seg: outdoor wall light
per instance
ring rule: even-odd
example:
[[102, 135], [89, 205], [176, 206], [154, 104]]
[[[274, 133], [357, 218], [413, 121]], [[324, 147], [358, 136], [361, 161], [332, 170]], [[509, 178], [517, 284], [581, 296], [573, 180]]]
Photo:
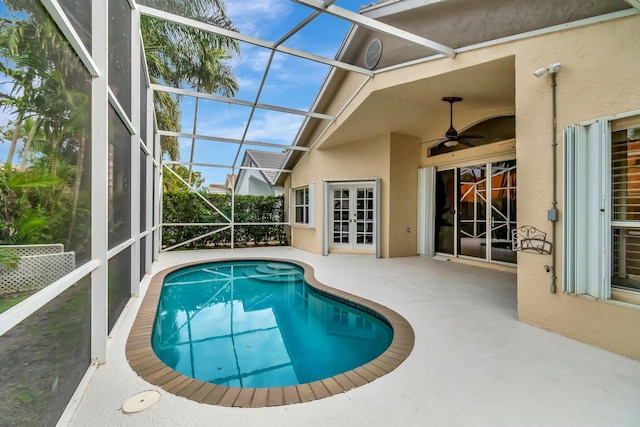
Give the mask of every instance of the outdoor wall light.
[[554, 74], [558, 72], [561, 68], [562, 66], [561, 64], [556, 62], [557, 63], [552, 63], [546, 68], [540, 68], [534, 71], [534, 75], [537, 77], [540, 77], [547, 73]]

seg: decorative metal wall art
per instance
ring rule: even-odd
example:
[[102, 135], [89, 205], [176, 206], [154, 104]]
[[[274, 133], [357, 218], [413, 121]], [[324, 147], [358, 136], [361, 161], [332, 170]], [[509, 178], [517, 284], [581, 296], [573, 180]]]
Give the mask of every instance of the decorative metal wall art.
[[531, 252], [541, 254], [551, 254], [553, 244], [546, 240], [546, 233], [530, 225], [525, 225], [512, 230], [512, 251]]

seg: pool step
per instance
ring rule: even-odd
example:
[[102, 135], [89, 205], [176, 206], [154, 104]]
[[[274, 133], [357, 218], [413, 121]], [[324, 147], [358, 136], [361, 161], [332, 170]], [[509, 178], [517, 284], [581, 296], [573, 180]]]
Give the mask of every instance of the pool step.
[[294, 266], [283, 263], [271, 263], [264, 265], [260, 265], [256, 267], [245, 270], [245, 276], [258, 280], [276, 283], [279, 283], [293, 281], [301, 281], [303, 278], [303, 273]]

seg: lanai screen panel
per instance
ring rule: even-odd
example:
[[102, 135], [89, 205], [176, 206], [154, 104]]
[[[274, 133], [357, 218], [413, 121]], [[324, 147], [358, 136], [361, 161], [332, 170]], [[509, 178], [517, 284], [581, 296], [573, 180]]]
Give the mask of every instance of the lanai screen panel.
[[[184, 164], [209, 163], [215, 171], [205, 173], [206, 184], [222, 184], [227, 174], [239, 167], [246, 149], [285, 150], [296, 145], [299, 129], [307, 119], [319, 121], [326, 126], [334, 119], [333, 115], [315, 111], [316, 107], [323, 108], [316, 100], [317, 95], [334, 67], [370, 76], [374, 73], [364, 67], [363, 61], [340, 61], [340, 48], [352, 25], [347, 14], [358, 11], [362, 1], [346, 0], [324, 3], [301, 1], [276, 0], [260, 2], [226, 1], [226, 14], [228, 20], [203, 17], [197, 2], [181, 2], [154, 0], [140, 0], [143, 19], [159, 21], [174, 28], [177, 35], [192, 32], [212, 33], [220, 40], [234, 39], [223, 62], [238, 85], [230, 90], [205, 90], [197, 81], [155, 81], [154, 91], [168, 94], [180, 104], [182, 111], [179, 134], [160, 133], [165, 138], [179, 138], [179, 161]], [[199, 138], [232, 144], [236, 151], [231, 157], [228, 150], [218, 150], [205, 154], [206, 147], [191, 148]], [[152, 40], [145, 40], [146, 47], [154, 54]], [[205, 162], [195, 157], [196, 152], [207, 157]], [[231, 114], [216, 103], [233, 110]], [[219, 166], [225, 166], [232, 170], [224, 170]]]

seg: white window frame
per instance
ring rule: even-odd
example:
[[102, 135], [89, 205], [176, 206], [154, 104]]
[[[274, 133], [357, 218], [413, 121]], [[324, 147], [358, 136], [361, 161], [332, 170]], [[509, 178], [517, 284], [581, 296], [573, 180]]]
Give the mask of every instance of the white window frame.
[[613, 121], [640, 115], [640, 110], [565, 127], [563, 134], [564, 162], [563, 202], [564, 207], [562, 263], [563, 267], [563, 289], [565, 293], [605, 300], [612, 299], [611, 271], [612, 253], [611, 186], [611, 125]]
[[[315, 198], [315, 183], [311, 183], [307, 185], [298, 187], [292, 189], [292, 199], [293, 211], [292, 220], [293, 224], [310, 228], [315, 228], [314, 202]], [[302, 204], [298, 204], [298, 192], [306, 192], [306, 199], [303, 195]], [[297, 213], [298, 208], [303, 208], [303, 216], [302, 221], [299, 221]]]

